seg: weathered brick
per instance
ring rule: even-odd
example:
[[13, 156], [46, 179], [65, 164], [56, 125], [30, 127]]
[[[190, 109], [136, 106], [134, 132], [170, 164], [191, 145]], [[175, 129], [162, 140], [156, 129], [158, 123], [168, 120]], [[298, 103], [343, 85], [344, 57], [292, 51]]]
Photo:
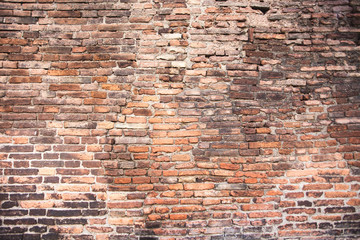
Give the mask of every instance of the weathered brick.
[[358, 37], [357, 5], [352, 1], [319, 1], [295, 3], [291, 1], [244, 2], [234, 1], [164, 1], [151, 3], [144, 1], [27, 0], [22, 2], [9, 0], [1, 2], [0, 76], [0, 116], [1, 216], [0, 239], [130, 239], [151, 240], [166, 239], [279, 239], [296, 238], [313, 239], [356, 238], [359, 234], [358, 194], [359, 186], [359, 134]]
[[21, 203], [20, 201], [20, 206], [23, 208], [51, 208], [56, 204], [52, 201], [22, 201]]
[[257, 142], [250, 142], [249, 144], [249, 148], [280, 148], [281, 146], [281, 142], [261, 142], [263, 143]]
[[42, 78], [40, 77], [12, 77], [9, 79], [9, 83], [40, 83], [42, 82]]
[[269, 170], [271, 169], [271, 165], [267, 163], [258, 163], [260, 164], [255, 164], [243, 165], [243, 170], [246, 171], [260, 171]]
[[80, 210], [57, 210], [49, 209], [47, 213], [47, 216], [60, 217], [69, 217], [80, 216], [82, 215]]
[[188, 183], [190, 184], [185, 184], [184, 187], [185, 190], [205, 190], [212, 189], [214, 188], [214, 184], [212, 183], [191, 183], [193, 184]]
[[144, 204], [141, 202], [112, 202], [107, 204], [107, 206], [110, 208], [116, 208], [125, 209], [138, 208], [142, 206]]

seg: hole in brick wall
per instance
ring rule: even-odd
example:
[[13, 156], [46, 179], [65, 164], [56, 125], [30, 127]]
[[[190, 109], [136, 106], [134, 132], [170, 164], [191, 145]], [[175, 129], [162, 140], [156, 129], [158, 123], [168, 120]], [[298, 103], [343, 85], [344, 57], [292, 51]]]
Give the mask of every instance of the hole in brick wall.
[[161, 223], [159, 222], [146, 222], [145, 225], [146, 228], [151, 228], [149, 229], [156, 228], [160, 228], [161, 227]]
[[351, 171], [353, 175], [360, 175], [360, 169], [359, 168], [351, 167], [350, 166], [350, 171]]
[[264, 6], [252, 6], [251, 8], [254, 10], [259, 10], [264, 14], [266, 14], [270, 9], [270, 7]]
[[150, 240], [151, 240], [155, 237], [148, 237], [149, 236], [155, 235], [155, 232], [153, 230], [149, 229], [142, 229], [137, 231], [136, 230], [136, 234], [142, 236], [144, 236], [144, 239], [148, 239], [146, 238], [147, 236], [149, 239]]
[[305, 88], [301, 88], [300, 91], [301, 93], [305, 94], [309, 94], [310, 93], [310, 89], [306, 87]]
[[311, 94], [310, 96], [311, 90], [307, 87], [303, 88], [301, 88], [300, 91], [301, 94], [302, 92], [301, 101], [306, 101], [311, 99]]
[[140, 237], [139, 240], [157, 240], [160, 238], [156, 237]]

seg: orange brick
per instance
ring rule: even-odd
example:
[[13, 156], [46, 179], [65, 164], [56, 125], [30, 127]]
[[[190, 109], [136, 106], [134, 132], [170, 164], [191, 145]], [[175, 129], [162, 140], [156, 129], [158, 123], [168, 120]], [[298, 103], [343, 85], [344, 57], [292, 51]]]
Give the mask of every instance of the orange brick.
[[351, 206], [360, 206], [360, 199], [349, 199], [351, 200], [347, 201], [347, 204]]
[[180, 129], [180, 125], [168, 124], [154, 124], [153, 127], [154, 130], [173, 130]]
[[269, 218], [282, 217], [282, 216], [281, 212], [251, 212], [248, 214], [249, 218]]
[[197, 130], [182, 130], [180, 131], [181, 130], [177, 131], [168, 132], [168, 136], [171, 137], [188, 137], [199, 136], [201, 135], [201, 131]]
[[325, 197], [330, 198], [347, 198], [354, 197], [358, 194], [355, 192], [342, 192], [338, 191], [336, 192], [325, 192]]
[[261, 171], [270, 170], [271, 168], [271, 164], [267, 163], [259, 163], [257, 164], [244, 164], [243, 167], [243, 171]]
[[132, 179], [131, 181], [131, 178], [123, 177], [124, 178], [118, 177], [120, 178], [115, 178], [114, 183], [122, 184], [131, 183]]
[[128, 149], [129, 152], [147, 152], [149, 151], [149, 147], [147, 146], [129, 146]]
[[170, 219], [173, 220], [183, 220], [187, 219], [187, 216], [189, 215], [185, 214], [170, 214]]
[[188, 183], [190, 184], [185, 184], [184, 187], [185, 190], [205, 190], [212, 189], [216, 186], [212, 183]]
[[262, 134], [267, 134], [271, 133], [271, 129], [267, 128], [257, 128], [256, 131], [257, 133]]
[[172, 161], [189, 161], [191, 160], [191, 156], [188, 154], [176, 154], [178, 155], [173, 155], [172, 157]]
[[153, 139], [153, 144], [156, 145], [170, 145], [174, 143], [174, 140], [173, 139], [163, 138], [161, 139]]
[[315, 176], [319, 173], [318, 172], [317, 170], [313, 170], [310, 169], [306, 170], [290, 170], [286, 172], [286, 176], [290, 177], [294, 177], [311, 176]]
[[249, 144], [249, 148], [280, 148], [281, 146], [281, 142], [250, 142]]
[[248, 211], [265, 210], [273, 210], [274, 208], [275, 207], [271, 204], [245, 204], [241, 206], [241, 209], [244, 211]]
[[21, 201], [20, 204], [21, 207], [24, 208], [36, 209], [37, 208], [51, 208], [56, 204], [52, 201]]
[[147, 121], [145, 117], [127, 117], [126, 120], [127, 123], [146, 123]]
[[330, 189], [334, 186], [331, 184], [306, 184], [305, 186], [304, 184], [303, 190], [325, 190]]
[[59, 129], [58, 132], [59, 135], [61, 136], [65, 135], [70, 136], [86, 136], [90, 135], [90, 131], [87, 129]]
[[76, 70], [49, 70], [48, 73], [48, 75], [53, 76], [74, 76], [79, 75], [79, 72]]
[[176, 146], [161, 146], [157, 147], [156, 146], [152, 147], [152, 152], [155, 153], [160, 152], [164, 152], [171, 153], [180, 151], [181, 148]]
[[133, 219], [131, 218], [125, 218], [121, 217], [123, 218], [109, 218], [108, 222], [109, 224], [118, 225], [132, 225], [133, 223]]

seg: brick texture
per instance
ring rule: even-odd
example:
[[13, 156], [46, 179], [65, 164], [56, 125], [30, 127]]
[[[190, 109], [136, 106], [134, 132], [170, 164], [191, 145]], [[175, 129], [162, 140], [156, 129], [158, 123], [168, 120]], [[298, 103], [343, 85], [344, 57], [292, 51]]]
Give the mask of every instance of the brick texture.
[[0, 7], [0, 239], [196, 240], [268, 239], [326, 240], [360, 238], [360, 39], [360, 2], [356, 0], [173, 0], [2, 0]]

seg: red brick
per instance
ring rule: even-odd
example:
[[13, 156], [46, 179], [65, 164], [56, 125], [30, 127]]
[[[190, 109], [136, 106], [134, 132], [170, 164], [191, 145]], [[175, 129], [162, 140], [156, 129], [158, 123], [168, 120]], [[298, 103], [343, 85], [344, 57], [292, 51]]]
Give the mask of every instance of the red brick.
[[129, 152], [147, 152], [149, 151], [149, 147], [147, 146], [129, 146], [128, 149]]
[[265, 210], [273, 210], [274, 208], [274, 206], [270, 204], [245, 204], [241, 206], [241, 209], [244, 211], [248, 211]]
[[193, 212], [204, 211], [207, 209], [201, 206], [182, 206], [180, 207], [174, 207], [172, 208], [172, 212], [176, 213], [179, 212]]
[[331, 184], [306, 184], [308, 185], [304, 185], [303, 190], [325, 190], [330, 189], [334, 186]]
[[308, 221], [308, 217], [306, 216], [287, 216], [286, 219], [287, 221], [294, 222], [304, 222]]
[[132, 170], [125, 170], [125, 175], [130, 176], [139, 176], [144, 175], [148, 172], [144, 169], [136, 169]]
[[245, 165], [244, 163], [243, 167], [243, 171], [262, 171], [269, 170], [271, 169], [271, 165], [267, 163], [259, 163], [257, 164], [253, 164]]

